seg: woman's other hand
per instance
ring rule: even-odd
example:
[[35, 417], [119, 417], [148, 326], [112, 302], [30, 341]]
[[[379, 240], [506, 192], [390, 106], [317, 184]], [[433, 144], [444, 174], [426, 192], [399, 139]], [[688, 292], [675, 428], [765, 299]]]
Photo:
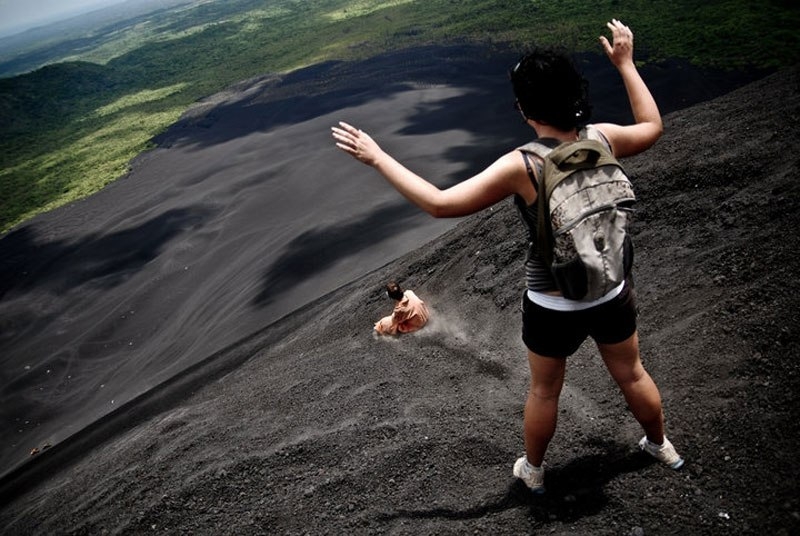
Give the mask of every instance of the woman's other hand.
[[625, 63], [633, 61], [633, 33], [629, 28], [616, 19], [612, 19], [612, 22], [607, 23], [607, 27], [612, 31], [612, 42], [611, 44], [605, 36], [600, 36], [599, 40], [611, 62], [618, 67]]
[[336, 142], [337, 147], [367, 165], [374, 166], [382, 152], [382, 150], [376, 142], [366, 133], [344, 122], [339, 122], [339, 127], [332, 127], [332, 135]]

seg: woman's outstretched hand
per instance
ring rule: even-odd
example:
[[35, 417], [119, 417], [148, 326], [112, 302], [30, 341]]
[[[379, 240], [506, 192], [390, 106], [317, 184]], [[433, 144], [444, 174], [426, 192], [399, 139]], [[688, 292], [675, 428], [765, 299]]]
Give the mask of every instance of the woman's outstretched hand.
[[629, 28], [616, 19], [612, 19], [612, 22], [607, 23], [607, 27], [612, 31], [612, 42], [611, 44], [605, 36], [600, 36], [599, 40], [611, 62], [618, 67], [624, 63], [633, 61], [633, 33]]
[[358, 160], [373, 167], [382, 151], [376, 142], [366, 133], [344, 122], [339, 122], [339, 127], [332, 127], [332, 135], [336, 142], [336, 146], [343, 151], [349, 154]]

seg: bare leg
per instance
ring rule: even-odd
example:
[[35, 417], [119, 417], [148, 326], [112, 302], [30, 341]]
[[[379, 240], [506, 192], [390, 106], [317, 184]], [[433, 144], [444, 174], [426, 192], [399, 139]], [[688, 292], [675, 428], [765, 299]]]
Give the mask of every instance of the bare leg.
[[524, 438], [527, 460], [533, 466], [541, 466], [547, 448], [556, 428], [559, 396], [563, 385], [566, 360], [546, 357], [528, 351], [528, 356], [531, 373], [531, 383], [524, 411]]
[[598, 344], [599, 351], [609, 372], [622, 391], [625, 399], [634, 416], [641, 425], [650, 441], [657, 444], [663, 443], [664, 437], [664, 420], [660, 395], [658, 388], [641, 363], [638, 340], [638, 333], [634, 333], [630, 338], [620, 343], [612, 344]]

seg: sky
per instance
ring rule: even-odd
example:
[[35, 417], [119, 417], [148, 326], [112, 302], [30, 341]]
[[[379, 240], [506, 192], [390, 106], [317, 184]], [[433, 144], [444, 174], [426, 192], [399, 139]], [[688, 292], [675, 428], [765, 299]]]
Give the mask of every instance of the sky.
[[127, 0], [0, 0], [0, 36], [7, 36], [43, 24], [55, 22], [59, 20], [71, 17], [84, 12], [114, 4], [122, 3]]

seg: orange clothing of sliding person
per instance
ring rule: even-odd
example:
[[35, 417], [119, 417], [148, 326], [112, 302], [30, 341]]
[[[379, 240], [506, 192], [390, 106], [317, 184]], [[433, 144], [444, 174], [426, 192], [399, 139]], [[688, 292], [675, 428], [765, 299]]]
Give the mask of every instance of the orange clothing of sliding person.
[[425, 303], [411, 290], [405, 290], [403, 294], [403, 298], [395, 303], [393, 313], [376, 322], [374, 328], [377, 333], [383, 335], [395, 335], [398, 333], [409, 333], [420, 329], [426, 324], [429, 318], [429, 311]]

